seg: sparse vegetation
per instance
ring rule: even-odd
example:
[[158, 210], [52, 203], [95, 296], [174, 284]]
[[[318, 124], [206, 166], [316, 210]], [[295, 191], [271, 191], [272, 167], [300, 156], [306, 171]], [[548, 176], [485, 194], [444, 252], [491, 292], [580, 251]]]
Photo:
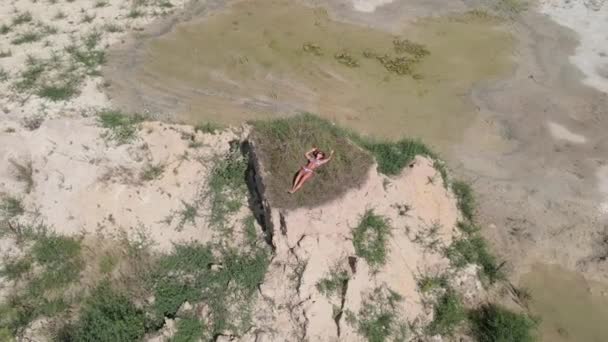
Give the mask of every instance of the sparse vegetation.
[[308, 43], [304, 43], [302, 47], [303, 51], [310, 53], [316, 56], [321, 56], [323, 55], [321, 47], [317, 44], [310, 42], [306, 42]]
[[25, 210], [21, 200], [13, 196], [4, 194], [0, 196], [0, 220], [8, 220], [21, 215], [25, 212]]
[[25, 183], [26, 186], [25, 191], [26, 193], [30, 193], [32, 188], [34, 184], [33, 176], [33, 172], [32, 161], [28, 160], [22, 163], [18, 162], [14, 159], [10, 159], [9, 162], [13, 167], [15, 171], [15, 176], [17, 181]]
[[452, 184], [452, 189], [457, 199], [457, 205], [465, 219], [472, 221], [474, 217], [475, 203], [473, 192], [469, 184], [462, 181], [454, 181]]
[[108, 2], [104, 0], [97, 0], [94, 5], [94, 8], [100, 8], [108, 6]]
[[74, 324], [66, 326], [61, 333], [60, 340], [67, 341], [132, 341], [139, 340], [146, 332], [144, 312], [140, 309], [136, 308], [129, 298], [113, 289], [108, 282], [103, 282], [97, 286], [85, 301], [79, 318]]
[[464, 237], [455, 241], [446, 249], [446, 254], [447, 256], [455, 267], [462, 267], [468, 264], [476, 264], [480, 265], [484, 276], [486, 276], [490, 283], [492, 283], [505, 277], [496, 260], [495, 256], [490, 253], [486, 242], [480, 235], [472, 235], [474, 236]]
[[9, 76], [10, 76], [8, 71], [7, 71], [2, 67], [0, 67], [0, 82], [4, 82], [8, 80]]
[[80, 22], [83, 23], [91, 23], [95, 19], [95, 15], [90, 15], [87, 13], [85, 13], [82, 17]]
[[321, 293], [328, 297], [341, 296], [345, 285], [350, 278], [349, 272], [342, 268], [338, 264], [330, 269], [329, 273], [327, 277], [323, 278], [316, 283], [316, 289]]
[[52, 101], [64, 101], [72, 97], [78, 93], [78, 84], [71, 80], [67, 79], [68, 80], [64, 80], [64, 83], [58, 84], [48, 84], [42, 85], [36, 93], [39, 97], [50, 99]]
[[99, 122], [101, 126], [107, 129], [104, 137], [119, 144], [123, 144], [131, 142], [137, 136], [138, 124], [144, 119], [141, 117], [136, 115], [132, 116], [128, 116], [120, 111], [112, 110], [105, 110], [99, 113]]
[[210, 201], [210, 223], [216, 227], [223, 228], [229, 215], [238, 211], [241, 207], [247, 193], [247, 188], [245, 180], [245, 174], [247, 167], [247, 161], [241, 152], [238, 145], [232, 146], [227, 155], [216, 160], [210, 175], [208, 182], [208, 197]]
[[218, 124], [210, 122], [205, 122], [207, 123], [201, 123], [194, 126], [195, 133], [196, 132], [200, 132], [208, 134], [214, 134], [226, 128]]
[[10, 50], [0, 50], [0, 58], [2, 58], [11, 57], [12, 55], [12, 51]]
[[394, 39], [393, 42], [394, 49], [396, 53], [401, 54], [405, 53], [409, 54], [413, 56], [417, 59], [421, 59], [426, 56], [430, 54], [424, 45], [413, 42], [407, 39]]
[[26, 128], [31, 131], [38, 129], [42, 124], [44, 121], [44, 117], [41, 115], [31, 115], [33, 116], [24, 117], [22, 120], [22, 125]]
[[55, 20], [59, 20], [64, 19], [68, 16], [62, 11], [58, 11], [54, 16], [53, 19]]
[[347, 311], [347, 322], [356, 327], [359, 334], [365, 338], [370, 342], [375, 342], [394, 341], [399, 342], [406, 341], [408, 336], [408, 330], [407, 323], [402, 320], [400, 311], [398, 306], [402, 299], [400, 295], [389, 289], [382, 287], [378, 287], [364, 299], [361, 308], [357, 316]]
[[105, 24], [103, 27], [106, 31], [110, 33], [114, 33], [123, 32], [124, 30], [122, 27], [117, 24], [111, 23], [107, 23], [109, 24]]
[[515, 313], [497, 305], [493, 304], [488, 304], [482, 306], [471, 313], [472, 328], [474, 335], [479, 342], [531, 342], [536, 341], [534, 330], [537, 324], [534, 320], [530, 319], [527, 315]]
[[524, 0], [498, 0], [496, 7], [499, 12], [511, 16], [519, 14], [527, 10], [529, 6], [528, 2]]
[[163, 173], [165, 169], [165, 165], [161, 163], [157, 163], [159, 164], [147, 164], [143, 169], [141, 173], [141, 180], [146, 181], [151, 181], [156, 179], [160, 177]]
[[101, 39], [101, 33], [97, 31], [93, 31], [82, 38], [82, 44], [78, 46], [74, 44], [70, 45], [65, 49], [76, 63], [84, 68], [89, 75], [97, 75], [97, 67], [105, 63], [105, 51], [97, 48]]
[[133, 19], [143, 16], [144, 14], [142, 11], [136, 8], [132, 8], [127, 15], [127, 17]]
[[359, 67], [359, 63], [356, 58], [353, 57], [350, 53], [346, 51], [341, 51], [343, 52], [336, 53], [334, 56], [337, 62], [344, 65], [352, 68], [357, 67]]
[[431, 292], [436, 289], [448, 288], [448, 278], [444, 275], [439, 276], [424, 276], [420, 278], [417, 282], [419, 288], [422, 293], [426, 293]]
[[433, 335], [440, 334], [446, 336], [452, 335], [458, 326], [465, 321], [467, 317], [459, 296], [454, 290], [447, 288], [446, 292], [440, 297], [434, 308], [434, 318], [428, 327], [429, 332]]
[[31, 22], [33, 18], [31, 14], [31, 13], [26, 11], [15, 16], [12, 21], [12, 25], [15, 26]]
[[80, 241], [74, 238], [59, 236], [48, 232], [42, 228], [34, 229], [27, 228], [27, 233], [22, 236], [33, 242], [28, 254], [10, 261], [0, 272], [10, 280], [24, 283], [22, 290], [15, 290], [11, 295], [9, 300], [0, 306], [0, 329], [8, 330], [12, 335], [16, 335], [31, 322], [41, 316], [54, 316], [66, 310], [70, 299], [63, 290], [72, 283], [78, 280], [83, 264]]
[[11, 26], [5, 25], [7, 24], [4, 24], [0, 25], [0, 34], [4, 35], [5, 34], [9, 33], [12, 29]]
[[42, 39], [44, 36], [42, 33], [34, 31], [26, 31], [24, 32], [19, 34], [10, 42], [15, 45], [19, 45], [29, 43], [36, 42]]
[[372, 209], [366, 211], [362, 217], [358, 226], [353, 229], [353, 244], [357, 255], [365, 259], [371, 268], [379, 268], [386, 262], [387, 254], [387, 243], [390, 236], [390, 227], [386, 218], [375, 214]]

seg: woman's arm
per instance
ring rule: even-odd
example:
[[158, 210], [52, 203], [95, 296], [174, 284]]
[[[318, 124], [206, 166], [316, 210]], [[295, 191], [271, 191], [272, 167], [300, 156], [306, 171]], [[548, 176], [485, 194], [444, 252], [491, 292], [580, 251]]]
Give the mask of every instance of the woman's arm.
[[322, 165], [330, 161], [332, 158], [334, 154], [334, 150], [331, 151], [329, 156], [323, 160], [322, 159], [321, 165]]
[[312, 156], [312, 153], [318, 149], [315, 147], [313, 147], [313, 148], [305, 153], [305, 157], [309, 160], [315, 159], [314, 158], [314, 156]]

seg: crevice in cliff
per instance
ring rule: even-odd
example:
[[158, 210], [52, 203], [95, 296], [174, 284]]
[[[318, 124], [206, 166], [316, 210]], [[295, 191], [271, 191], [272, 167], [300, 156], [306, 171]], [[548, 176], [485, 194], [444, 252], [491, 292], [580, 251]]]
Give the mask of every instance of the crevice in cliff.
[[273, 241], [274, 233], [274, 226], [272, 220], [270, 205], [265, 197], [265, 188], [261, 177], [260, 166], [255, 150], [249, 142], [246, 140], [241, 143], [241, 152], [248, 160], [245, 178], [249, 193], [249, 207], [260, 227], [261, 225], [265, 240], [272, 250], [274, 255], [276, 248]]

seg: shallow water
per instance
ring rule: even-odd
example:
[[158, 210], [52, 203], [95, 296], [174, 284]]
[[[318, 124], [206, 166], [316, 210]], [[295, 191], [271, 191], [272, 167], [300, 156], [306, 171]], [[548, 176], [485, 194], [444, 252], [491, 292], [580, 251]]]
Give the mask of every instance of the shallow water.
[[[511, 35], [500, 29], [500, 20], [488, 16], [469, 14], [458, 17], [420, 20], [408, 28], [399, 36], [425, 45], [430, 52], [413, 70], [421, 79], [389, 73], [376, 59], [363, 57], [363, 50], [393, 54], [393, 35], [374, 29], [333, 21], [324, 9], [309, 8], [291, 2], [265, 0], [253, 2], [241, 2], [199, 21], [178, 25], [172, 32], [150, 41], [145, 48], [144, 62], [136, 66], [134, 76], [129, 76], [136, 92], [146, 94], [146, 99], [158, 108], [175, 113], [179, 119], [193, 123], [208, 121], [232, 124], [255, 118], [272, 117], [300, 111], [310, 111], [362, 132], [395, 139], [406, 135], [424, 139], [433, 145], [441, 145], [460, 140], [465, 129], [474, 118], [475, 110], [467, 96], [472, 85], [477, 82], [506, 75], [512, 68], [511, 58], [513, 43]], [[337, 62], [334, 54], [347, 50], [358, 62], [360, 67], [348, 67]], [[303, 46], [306, 42], [320, 46], [320, 55], [304, 51]]]
[[523, 276], [521, 284], [528, 289], [532, 296], [530, 307], [532, 313], [541, 316], [542, 321], [540, 327], [542, 341], [553, 342], [603, 342], [608, 341], [608, 286], [594, 282], [588, 281], [578, 273], [568, 271], [557, 266], [553, 266], [537, 264], [533, 267], [531, 272]]

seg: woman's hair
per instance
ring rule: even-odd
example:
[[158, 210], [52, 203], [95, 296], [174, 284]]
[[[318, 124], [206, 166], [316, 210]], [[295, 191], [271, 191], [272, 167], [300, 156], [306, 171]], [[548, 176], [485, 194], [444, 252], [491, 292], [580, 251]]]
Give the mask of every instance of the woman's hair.
[[316, 149], [313, 153], [313, 155], [316, 159], [318, 155], [321, 154], [323, 155], [323, 159], [325, 159], [327, 155], [326, 154], [326, 153], [322, 151], [317, 149], [317, 151]]

